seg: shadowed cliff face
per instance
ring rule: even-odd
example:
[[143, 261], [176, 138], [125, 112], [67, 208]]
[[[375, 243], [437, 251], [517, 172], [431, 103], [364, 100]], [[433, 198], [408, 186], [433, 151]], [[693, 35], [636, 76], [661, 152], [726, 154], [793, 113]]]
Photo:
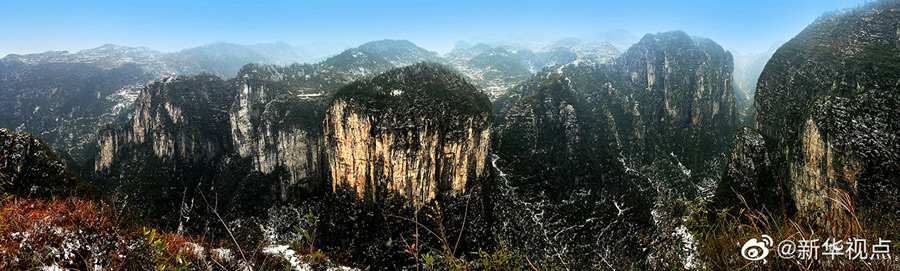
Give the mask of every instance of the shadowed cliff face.
[[[737, 123], [732, 80], [733, 67], [731, 54], [710, 40], [690, 37], [684, 32], [677, 31], [647, 35], [620, 56], [599, 65], [573, 63], [538, 74], [531, 80], [516, 87], [494, 103], [499, 112], [495, 132], [496, 168], [506, 175], [500, 190], [512, 189], [498, 197], [502, 200], [514, 199], [527, 202], [531, 213], [553, 222], [509, 219], [525, 211], [498, 204], [494, 212], [510, 221], [504, 226], [512, 229], [535, 227], [554, 236], [558, 234], [568, 238], [536, 247], [564, 247], [579, 255], [595, 253], [598, 249], [606, 252], [600, 258], [623, 260], [660, 257], [640, 248], [650, 242], [661, 247], [672, 242], [676, 228], [682, 225], [681, 200], [710, 195], [721, 176]], [[648, 240], [640, 241], [609, 237], [609, 232], [639, 232], [650, 232]], [[504, 237], [517, 247], [533, 247], [534, 240], [504, 231]], [[590, 211], [561, 211], [549, 205], [564, 206], [573, 202], [577, 204], [565, 208], [573, 210], [587, 206], [610, 206], [615, 208], [589, 207]], [[572, 242], [575, 238], [597, 241], [591, 248]], [[605, 246], [617, 242], [635, 251], [619, 250]], [[572, 228], [598, 230], [573, 233]], [[543, 252], [549, 256], [559, 252]]]
[[14, 133], [7, 128], [0, 128], [0, 195], [13, 194], [23, 197], [41, 197], [45, 198], [74, 196], [95, 197], [100, 195], [96, 188], [87, 184], [78, 176], [66, 168], [65, 164], [57, 158], [56, 154], [40, 139], [25, 132]]
[[821, 212], [839, 215], [843, 212], [833, 199], [849, 194], [854, 202], [880, 212], [897, 214], [896, 206], [900, 201], [895, 195], [900, 189], [897, 185], [900, 168], [897, 164], [900, 147], [897, 138], [900, 131], [896, 123], [900, 113], [900, 85], [900, 44], [898, 40], [900, 25], [900, 3], [893, 1], [883, 1], [852, 10], [828, 15], [819, 19], [776, 51], [760, 77], [755, 103], [757, 128], [771, 147], [770, 153], [779, 179], [791, 184], [790, 195], [796, 203], [797, 211], [815, 213]]
[[[498, 100], [502, 118], [498, 125], [498, 151], [501, 159], [499, 165], [511, 175], [522, 174], [520, 181], [530, 179], [541, 182], [567, 175], [566, 182], [552, 187], [575, 186], [581, 179], [586, 183], [602, 183], [601, 179], [624, 175], [615, 171], [639, 172], [653, 179], [664, 180], [677, 189], [682, 196], [691, 198], [713, 187], [720, 176], [736, 125], [737, 116], [734, 101], [732, 77], [733, 64], [730, 53], [708, 39], [692, 38], [683, 32], [668, 32], [646, 36], [621, 56], [603, 65], [569, 65], [538, 75], [535, 79], [512, 90], [510, 95]], [[536, 169], [544, 161], [543, 169]]]
[[281, 180], [279, 196], [282, 200], [288, 200], [297, 188], [308, 191], [319, 187], [322, 180], [323, 161], [322, 121], [324, 114], [326, 95], [337, 89], [336, 85], [345, 80], [338, 76], [308, 76], [316, 71], [313, 66], [301, 65], [283, 67], [248, 65], [241, 73], [237, 81], [237, 94], [228, 114], [230, 128], [229, 135], [234, 146], [234, 152], [240, 157], [249, 160], [253, 170], [266, 174], [279, 174]]
[[99, 185], [118, 204], [129, 207], [167, 227], [181, 226], [182, 215], [189, 216], [201, 208], [193, 208], [194, 204], [201, 202], [199, 192], [209, 193], [217, 179], [234, 177], [222, 172], [229, 172], [229, 152], [232, 148], [228, 135], [229, 130], [227, 112], [235, 96], [235, 89], [232, 83], [211, 75], [202, 75], [193, 77], [172, 76], [152, 82], [143, 88], [135, 103], [135, 109], [127, 123], [102, 129], [97, 140], [98, 149], [95, 160], [94, 173]]
[[126, 146], [148, 144], [154, 155], [160, 158], [184, 160], [194, 163], [207, 162], [215, 157], [223, 154], [230, 146], [219, 134], [224, 127], [223, 117], [224, 109], [234, 96], [226, 82], [214, 76], [182, 77], [173, 76], [156, 81], [145, 86], [135, 102], [135, 109], [129, 123], [124, 127], [102, 131], [98, 141], [99, 150], [95, 167], [95, 172], [109, 169], [116, 155]]
[[416, 205], [427, 203], [438, 195], [450, 195], [464, 192], [475, 179], [485, 176], [491, 123], [490, 103], [486, 96], [445, 68], [434, 64], [418, 64], [409, 67], [393, 70], [369, 80], [357, 81], [339, 90], [326, 115], [325, 132], [328, 162], [334, 187], [347, 185], [355, 189], [359, 197], [375, 200], [375, 196], [383, 191], [393, 191], [405, 196]]
[[758, 131], [746, 126], [739, 129], [734, 137], [735, 145], [733, 149], [722, 179], [716, 189], [715, 198], [717, 208], [727, 208], [737, 206], [749, 207], [755, 210], [768, 210], [778, 214], [791, 214], [795, 213], [794, 199], [788, 194], [791, 189], [788, 183], [778, 177], [776, 173], [776, 167], [769, 154], [769, 150], [763, 137]]
[[[605, 90], [608, 94], [614, 117], [618, 120], [633, 119], [633, 131], [628, 131], [628, 123], [620, 122], [620, 135], [637, 143], [632, 150], [647, 153], [652, 157], [658, 153], [648, 151], [655, 149], [677, 156], [683, 165], [695, 172], [704, 167], [706, 162], [729, 148], [730, 139], [736, 128], [737, 117], [734, 100], [733, 73], [733, 62], [731, 54], [711, 40], [700, 38], [693, 39], [682, 32], [669, 32], [646, 36], [603, 72], [619, 78], [611, 78]], [[625, 110], [624, 114], [616, 116], [617, 110]]]

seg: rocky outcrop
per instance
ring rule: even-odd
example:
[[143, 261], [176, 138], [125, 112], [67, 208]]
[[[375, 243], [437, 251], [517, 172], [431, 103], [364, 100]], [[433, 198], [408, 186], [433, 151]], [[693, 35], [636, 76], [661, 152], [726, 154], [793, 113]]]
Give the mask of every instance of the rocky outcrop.
[[757, 127], [764, 135], [780, 139], [779, 145], [792, 144], [802, 129], [807, 108], [820, 96], [825, 94], [852, 95], [868, 89], [897, 86], [898, 69], [898, 29], [900, 25], [900, 5], [895, 1], [882, 1], [859, 8], [823, 16], [777, 50], [764, 69], [758, 82], [755, 105], [757, 116], [755, 122]]
[[487, 97], [446, 68], [433, 64], [419, 64], [393, 70], [369, 80], [357, 81], [339, 90], [327, 112], [325, 123], [325, 136], [328, 163], [334, 188], [345, 185], [355, 190], [361, 198], [376, 200], [376, 196], [386, 192], [398, 192], [416, 205], [425, 204], [439, 195], [450, 195], [465, 192], [475, 179], [485, 176], [491, 123], [490, 103]]
[[26, 132], [13, 133], [9, 128], [0, 128], [0, 195], [15, 194], [22, 197], [42, 197], [47, 198], [72, 196], [95, 197], [100, 195], [96, 188], [87, 184], [78, 176], [69, 170], [63, 162], [57, 158], [56, 154], [40, 139]]
[[[499, 111], [494, 146], [497, 155], [494, 161], [501, 179], [499, 200], [512, 199], [524, 209], [497, 205], [494, 212], [505, 218], [501, 237], [518, 247], [564, 247], [574, 255], [591, 255], [596, 248], [615, 242], [635, 251], [607, 254], [601, 257], [639, 257], [656, 258], [651, 249], [640, 249], [645, 245], [659, 248], [683, 242], [677, 233], [683, 232], [683, 199], [706, 198], [712, 194], [724, 171], [737, 123], [733, 83], [733, 60], [731, 54], [709, 39], [692, 37], [681, 31], [647, 34], [622, 55], [602, 63], [575, 62], [540, 73], [494, 102]], [[547, 236], [566, 236], [565, 240], [553, 240], [555, 244], [535, 245], [527, 237], [532, 233]], [[649, 232], [645, 241], [630, 241], [610, 232]], [[580, 247], [574, 238], [592, 239], [591, 247]], [[530, 227], [536, 223], [537, 231], [519, 230]], [[511, 217], [530, 217], [523, 221]], [[559, 209], [547, 206], [567, 206]]]
[[600, 133], [593, 114], [573, 92], [568, 80], [558, 75], [552, 75], [537, 86], [533, 93], [518, 100], [506, 109], [496, 129], [495, 149], [502, 159], [498, 163], [510, 176], [509, 181], [511, 185], [522, 188], [522, 192], [548, 195], [555, 198], [563, 195], [579, 184], [600, 183], [600, 179], [604, 174], [619, 175], [612, 172], [621, 173], [613, 162], [612, 154], [604, 150], [606, 143]]
[[151, 83], [144, 87], [135, 103], [135, 110], [126, 126], [101, 131], [97, 141], [99, 151], [97, 155], [94, 170], [98, 172], [108, 170], [116, 158], [124, 149], [139, 145], [146, 144], [155, 156], [159, 158], [195, 163], [210, 161], [215, 157], [222, 155], [230, 146], [218, 133], [226, 128], [223, 115], [233, 96], [231, 89], [222, 79], [208, 75], [193, 77], [182, 77], [172, 76]]
[[799, 211], [806, 213], [842, 214], [848, 200], [864, 209], [896, 214], [898, 183], [900, 173], [897, 137], [900, 131], [895, 123], [900, 114], [899, 100], [900, 54], [900, 1], [880, 1], [855, 9], [827, 15], [819, 19], [777, 50], [760, 76], [755, 104], [756, 110], [756, 126], [774, 151], [770, 152], [781, 179], [791, 184], [791, 194]]
[[[351, 81], [392, 66], [378, 55], [365, 57], [349, 51], [318, 64], [279, 66], [248, 64], [240, 72], [237, 78], [225, 80], [209, 75], [190, 77], [170, 77], [150, 83], [142, 89], [128, 122], [100, 130], [93, 172], [97, 181], [108, 191], [117, 195], [116, 199], [169, 224], [200, 211], [185, 207], [201, 198], [200, 192], [217, 199], [222, 209], [232, 209], [234, 215], [260, 216], [270, 204], [303, 200], [312, 195], [320, 195], [327, 181], [323, 122], [327, 105], [335, 90]], [[390, 48], [378, 47], [390, 53]]]
[[[498, 99], [502, 118], [498, 125], [498, 150], [502, 153], [498, 165], [509, 174], [525, 173], [522, 178], [531, 178], [539, 182], [576, 174], [562, 185], [551, 185], [556, 188], [573, 185], [583, 179], [585, 183], [602, 183], [604, 179], [612, 180], [616, 170], [646, 174], [652, 179], [662, 180], [684, 197], [693, 197], [712, 188], [720, 176], [737, 122], [732, 79], [733, 64], [731, 54], [709, 39], [689, 37], [685, 32], [675, 31], [648, 35], [620, 56], [603, 65], [583, 65], [571, 64], [537, 75], [534, 80], [518, 86], [505, 97]], [[554, 159], [520, 159], [536, 149]], [[554, 121], [552, 115], [543, 116], [543, 112], [551, 112], [567, 119]], [[582, 151], [578, 156], [556, 157], [571, 151]], [[549, 163], [544, 170], [535, 170], [541, 160]], [[524, 131], [510, 132], [505, 130], [530, 126], [535, 126]], [[530, 147], [516, 148], [520, 143]]]
[[744, 208], [748, 207], [757, 210], [765, 209], [776, 214], [789, 215], [795, 213], [795, 208], [788, 184], [778, 178], [775, 165], [770, 157], [764, 138], [753, 128], [745, 126], [739, 129], [734, 137], [735, 144], [723, 177], [716, 188], [715, 203], [717, 208]]
[[818, 99], [811, 105], [808, 117], [801, 127], [796, 145], [787, 149], [789, 156], [786, 165], [787, 176], [793, 183], [792, 194], [799, 210], [813, 212], [823, 212], [835, 215], [844, 213], [844, 202], [835, 201], [851, 199], [856, 203], [884, 211], [891, 210], [897, 199], [892, 196], [893, 191], [900, 191], [897, 176], [900, 170], [897, 164], [900, 145], [896, 140], [900, 131], [893, 120], [900, 115], [900, 109], [897, 105], [900, 98], [897, 90], [869, 90], [851, 97], [825, 96]]
[[729, 139], [736, 127], [737, 117], [734, 98], [733, 73], [733, 59], [730, 53], [711, 40], [702, 38], [692, 38], [683, 32], [675, 31], [646, 36], [631, 48], [610, 67], [609, 71], [618, 75], [605, 89], [614, 100], [613, 105], [631, 113], [636, 119], [633, 135], [636, 142], [644, 142], [643, 146], [662, 145], [663, 151], [673, 153], [681, 158], [681, 162], [690, 168], [699, 168], [706, 160], [730, 147]]
[[334, 84], [320, 76], [310, 76], [314, 71], [312, 67], [307, 65], [299, 65], [286, 67], [247, 65], [237, 80], [237, 95], [228, 113], [230, 128], [229, 135], [237, 155], [250, 161], [253, 170], [266, 174], [280, 174], [280, 196], [282, 200], [287, 200], [296, 188], [308, 191], [317, 187], [324, 180], [322, 123], [326, 94], [333, 92]]
[[325, 178], [324, 139], [322, 132], [322, 123], [329, 96], [339, 87], [356, 79], [371, 77], [394, 67], [437, 57], [435, 53], [422, 49], [405, 40], [384, 40], [367, 43], [357, 48], [347, 50], [318, 64], [310, 65], [293, 65], [284, 67], [249, 64], [243, 68], [236, 79], [238, 90], [234, 103], [229, 110], [230, 132], [232, 142], [236, 152], [240, 157], [249, 159], [253, 170], [266, 174], [278, 174], [282, 180], [280, 198], [287, 201], [295, 187], [308, 191], [318, 188]]
[[798, 159], [789, 165], [789, 178], [794, 181], [792, 189], [794, 198], [798, 207], [805, 211], [825, 211], [835, 214], [840, 213], [844, 210], [836, 200], [842, 198], [839, 193], [857, 194], [856, 180], [861, 170], [861, 165], [847, 154], [836, 149], [833, 143], [821, 133], [816, 123], [811, 119], [806, 121], [800, 136], [800, 151]]
[[211, 73], [223, 77], [233, 77], [246, 63], [291, 63], [305, 58], [296, 55], [295, 47], [282, 43], [247, 46], [224, 43], [216, 43], [169, 53], [161, 52], [141, 47], [127, 47], [107, 44], [100, 47], [73, 52], [59, 51], [22, 55], [11, 54], [0, 59], [0, 125], [19, 131], [28, 131], [48, 142], [79, 174], [86, 175], [92, 171], [89, 160], [94, 157], [94, 144], [98, 138], [98, 127], [125, 122], [143, 86], [152, 81], [170, 75], [195, 75], [203, 73]]
[[[202, 221], [190, 221], [190, 217], [200, 216], [202, 210], [193, 207], [195, 202], [202, 202], [200, 192], [212, 196], [224, 208], [232, 208], [233, 195], [241, 191], [252, 191], [259, 194], [258, 202], [272, 194], [268, 191], [261, 191], [243, 182], [252, 177], [242, 170], [240, 160], [235, 159], [229, 154], [232, 147], [229, 137], [228, 110], [235, 96], [235, 89], [232, 83], [209, 74], [192, 77], [171, 76], [153, 82], [144, 87], [135, 103], [135, 108], [128, 122], [118, 126], [108, 126], [99, 132], [93, 174], [97, 184], [109, 195], [109, 200], [168, 228], [202, 227]], [[234, 189], [241, 186], [243, 190]]]

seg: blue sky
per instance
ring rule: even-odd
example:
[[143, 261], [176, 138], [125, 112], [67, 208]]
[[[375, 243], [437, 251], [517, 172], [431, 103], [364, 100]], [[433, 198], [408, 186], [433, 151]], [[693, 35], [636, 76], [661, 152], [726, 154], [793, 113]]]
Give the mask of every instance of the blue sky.
[[744, 53], [761, 52], [777, 41], [790, 39], [824, 12], [857, 6], [866, 0], [767, 0], [733, 1], [716, 0], [686, 1], [490, 1], [457, 0], [453, 1], [314, 1], [298, 0], [276, 1], [72, 1], [0, 0], [0, 56], [12, 53], [32, 53], [53, 50], [75, 51], [110, 43], [129, 46], [144, 46], [163, 51], [174, 51], [218, 41], [245, 44], [280, 41], [299, 44], [321, 41], [342, 43], [354, 46], [367, 41], [382, 39], [407, 39], [425, 48], [443, 53], [449, 51], [457, 40], [470, 40], [474, 37], [555, 37], [582, 36], [611, 29], [625, 29], [638, 36], [667, 30], [683, 30], [692, 35], [710, 38], [728, 48]]

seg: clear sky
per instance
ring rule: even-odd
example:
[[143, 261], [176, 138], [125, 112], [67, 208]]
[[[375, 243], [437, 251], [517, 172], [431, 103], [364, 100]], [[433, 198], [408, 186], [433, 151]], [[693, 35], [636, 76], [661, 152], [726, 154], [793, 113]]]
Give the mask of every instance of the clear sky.
[[110, 43], [128, 46], [143, 46], [163, 51], [174, 51], [218, 41], [245, 44], [280, 41], [297, 44], [325, 41], [355, 45], [368, 41], [382, 39], [407, 39], [427, 49], [444, 53], [450, 50], [457, 40], [470, 40], [474, 37], [495, 37], [509, 35], [524, 37], [535, 35], [554, 37], [580, 36], [612, 29], [625, 29], [638, 36], [667, 30], [683, 30], [692, 35], [711, 38], [725, 47], [744, 53], [761, 52], [777, 41], [790, 39], [824, 12], [857, 6], [866, 0], [757, 0], [743, 1], [709, 0], [694, 1], [638, 0], [603, 1], [486, 1], [455, 0], [451, 1], [399, 1], [391, 0], [369, 1], [308, 0], [260, 1], [198, 1], [192, 0], [170, 1], [76, 1], [0, 0], [0, 57], [12, 53], [32, 53], [54, 50], [76, 51]]

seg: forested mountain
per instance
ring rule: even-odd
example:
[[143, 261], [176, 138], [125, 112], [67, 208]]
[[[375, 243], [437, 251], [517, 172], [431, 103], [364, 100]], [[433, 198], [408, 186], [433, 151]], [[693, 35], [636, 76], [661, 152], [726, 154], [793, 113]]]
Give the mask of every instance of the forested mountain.
[[42, 138], [59, 151], [61, 158], [76, 167], [91, 167], [82, 164], [92, 155], [97, 128], [126, 119], [142, 87], [150, 81], [173, 74], [188, 75], [211, 73], [221, 77], [234, 77], [243, 66], [249, 63], [274, 63], [306, 61], [296, 49], [282, 43], [247, 46], [224, 43], [215, 43], [172, 53], [165, 53], [141, 47], [127, 47], [108, 44], [100, 47], [71, 53], [65, 51], [23, 55], [8, 55], [0, 60], [0, 126], [30, 132]]
[[868, 4], [861, 8], [829, 14], [820, 18], [778, 49], [767, 64], [758, 82], [755, 103], [755, 125], [765, 144], [779, 183], [791, 188], [783, 192], [795, 202], [797, 210], [840, 212], [840, 208], [823, 198], [834, 197], [832, 189], [850, 194], [856, 203], [881, 213], [896, 215], [894, 205], [897, 199], [892, 196], [899, 175], [897, 164], [897, 128], [895, 118], [900, 112], [897, 106], [900, 53], [896, 30], [900, 24], [900, 5], [892, 0]]
[[[736, 144], [727, 169], [712, 204], [721, 209], [716, 224], [742, 223], [751, 224], [749, 217], [764, 215], [771, 219], [762, 233], [777, 238], [788, 238], [782, 233], [801, 234], [815, 233], [824, 236], [856, 235], [870, 239], [880, 236], [892, 236], [897, 218], [898, 153], [898, 131], [896, 119], [900, 114], [898, 99], [900, 48], [897, 29], [900, 25], [900, 1], [879, 1], [852, 9], [825, 14], [775, 51], [759, 78], [754, 102], [755, 128], [743, 127], [734, 138]], [[851, 270], [874, 266], [878, 268], [895, 269], [896, 265], [889, 262], [871, 264], [848, 261], [815, 262], [815, 268]], [[721, 268], [737, 267], [739, 263], [728, 260], [708, 260], [736, 251], [729, 248], [720, 252], [702, 250], [710, 266]], [[728, 219], [728, 212], [734, 213], [737, 208], [748, 208], [750, 214], [738, 222]], [[797, 261], [777, 259], [766, 267], [778, 269], [796, 266]], [[723, 227], [713, 234], [720, 236], [740, 234], [740, 230], [728, 230]], [[712, 237], [702, 248], [714, 247], [728, 241]], [[785, 221], [801, 221], [793, 225]]]
[[822, 16], [788, 42], [762, 53], [735, 57], [715, 41], [679, 31], [646, 34], [639, 39], [622, 30], [535, 44], [510, 40], [489, 44], [460, 42], [444, 56], [405, 40], [375, 40], [311, 63], [321, 55], [281, 42], [247, 46], [216, 43], [171, 53], [111, 45], [80, 51], [7, 56], [0, 60], [0, 128], [0, 159], [0, 269], [167, 269], [211, 270], [336, 269], [536, 270], [809, 269], [897, 269], [891, 259], [853, 262], [774, 257], [758, 262], [744, 253], [751, 238], [854, 237], [876, 240], [896, 236], [900, 187], [900, 129], [900, 1], [880, 1]]

